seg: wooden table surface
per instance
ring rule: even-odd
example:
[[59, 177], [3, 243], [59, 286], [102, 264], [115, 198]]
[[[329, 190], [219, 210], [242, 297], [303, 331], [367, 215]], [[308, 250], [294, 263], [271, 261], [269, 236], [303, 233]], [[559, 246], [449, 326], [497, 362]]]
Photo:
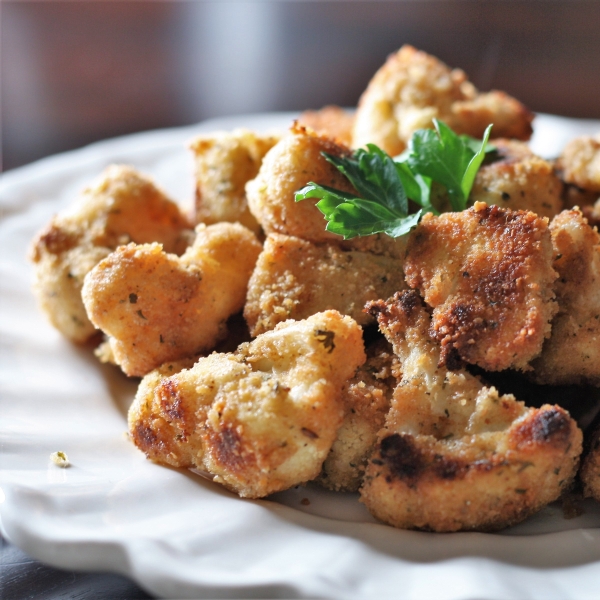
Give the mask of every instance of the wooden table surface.
[[128, 600], [147, 599], [153, 598], [128, 578], [118, 575], [102, 573], [86, 573], [61, 570], [43, 564], [33, 559], [5, 539], [0, 534], [0, 600], [27, 600], [31, 599], [42, 600], [90, 599], [99, 600]]

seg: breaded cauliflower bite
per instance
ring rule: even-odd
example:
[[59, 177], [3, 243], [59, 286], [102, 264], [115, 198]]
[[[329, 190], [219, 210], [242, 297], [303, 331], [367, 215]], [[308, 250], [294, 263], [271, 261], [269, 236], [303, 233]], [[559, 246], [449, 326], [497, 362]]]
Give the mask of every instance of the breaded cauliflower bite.
[[452, 70], [436, 58], [409, 46], [404, 46], [396, 53], [391, 55], [374, 76], [360, 99], [355, 118], [352, 147], [361, 147], [368, 143], [374, 143], [393, 156], [404, 151], [413, 133], [420, 128], [431, 128], [433, 117], [441, 120], [458, 133], [480, 138], [489, 124], [493, 122], [492, 136], [528, 140], [532, 132], [531, 123], [534, 117], [520, 102], [501, 92], [480, 93], [468, 80], [464, 72], [457, 69]]
[[400, 258], [352, 250], [344, 250], [335, 244], [315, 244], [299, 238], [277, 234], [269, 234], [249, 282], [244, 314], [252, 336], [274, 328], [277, 323], [290, 319], [303, 319], [317, 312], [329, 309], [335, 309], [354, 318], [359, 324], [364, 325], [372, 322], [372, 317], [362, 311], [366, 301], [386, 297], [406, 287]]
[[138, 243], [160, 242], [168, 252], [182, 253], [192, 238], [191, 225], [175, 204], [147, 178], [130, 167], [114, 165], [107, 168], [96, 183], [84, 190], [78, 202], [66, 211], [53, 218], [33, 241], [30, 257], [34, 264], [35, 280], [34, 291], [40, 305], [52, 323], [63, 335], [76, 342], [85, 342], [97, 332], [87, 316], [81, 297], [81, 291], [85, 275], [99, 262], [118, 246], [132, 241]]
[[552, 220], [550, 227], [554, 249], [554, 267], [560, 276], [555, 284], [558, 312], [552, 323], [551, 337], [545, 342], [541, 356], [532, 363], [534, 370], [532, 376], [539, 384], [583, 384], [600, 385], [600, 236], [595, 228], [591, 228], [579, 210], [564, 211]]
[[260, 228], [256, 220], [249, 211], [245, 191], [245, 184], [256, 176], [265, 154], [280, 139], [277, 135], [261, 134], [244, 129], [238, 129], [231, 132], [218, 132], [200, 135], [193, 140], [190, 147], [194, 154], [195, 163], [196, 195], [194, 216], [196, 223], [202, 222], [209, 224], [225, 221], [238, 222], [258, 234]]
[[222, 223], [209, 226], [199, 225], [196, 229], [196, 240], [181, 257], [165, 252], [160, 244], [129, 245], [120, 247], [103, 260], [86, 276], [82, 292], [85, 307], [92, 323], [106, 334], [114, 360], [128, 376], [142, 376], [165, 362], [211, 350], [226, 332], [226, 319], [243, 308], [248, 281], [261, 248], [254, 234], [240, 224]]
[[336, 439], [323, 465], [321, 473], [315, 481], [324, 487], [335, 491], [356, 492], [360, 488], [368, 461], [377, 440], [377, 435], [384, 425], [386, 416], [389, 410], [392, 394], [401, 376], [399, 363], [388, 342], [382, 338], [366, 347], [367, 360], [347, 383], [342, 395], [345, 411], [345, 417], [337, 433]]
[[470, 198], [471, 203], [479, 201], [513, 210], [528, 210], [540, 216], [551, 218], [561, 211], [563, 203], [562, 199], [563, 185], [549, 162], [535, 155], [525, 143], [511, 140], [495, 140], [494, 144], [500, 159], [482, 166], [476, 176]]
[[215, 480], [244, 497], [262, 497], [312, 479], [317, 476], [334, 440], [343, 417], [343, 407], [340, 396], [343, 386], [365, 360], [361, 329], [353, 320], [334, 311], [325, 311], [302, 321], [287, 321], [249, 343], [243, 344], [232, 354], [213, 354], [200, 360], [191, 368], [169, 377], [153, 372], [143, 379], [129, 414], [129, 429], [135, 443], [153, 461], [177, 467], [195, 467], [211, 474]]
[[437, 216], [426, 214], [409, 239], [404, 267], [408, 285], [419, 290], [428, 304], [433, 308], [432, 334], [441, 344], [441, 359], [451, 368], [458, 358], [491, 371], [510, 368], [527, 369], [529, 362], [541, 352], [543, 341], [550, 333], [550, 323], [557, 309], [554, 299], [553, 284], [557, 276], [552, 265], [552, 243], [546, 220], [528, 212], [507, 210], [477, 202], [474, 207], [459, 213], [447, 213]]
[[328, 137], [346, 146], [350, 146], [352, 141], [352, 131], [354, 123], [354, 113], [346, 110], [338, 106], [330, 105], [314, 111], [312, 110], [303, 111], [298, 119], [298, 123], [303, 126], [311, 129], [317, 133]]
[[315, 206], [317, 200], [307, 200], [295, 203], [295, 193], [311, 181], [349, 192], [356, 193], [344, 175], [321, 155], [323, 151], [336, 156], [350, 156], [350, 149], [335, 142], [329, 138], [312, 133], [299, 125], [295, 125], [288, 134], [267, 153], [256, 178], [247, 183], [246, 192], [250, 210], [266, 233], [280, 233], [295, 236], [315, 242], [323, 242], [341, 238], [324, 230], [326, 223], [324, 216]]
[[600, 192], [600, 133], [595, 136], [581, 136], [573, 139], [566, 145], [557, 162], [557, 167], [562, 173], [564, 181], [570, 184], [573, 184], [585, 190]]
[[345, 240], [341, 236], [326, 231], [326, 219], [316, 206], [318, 199], [308, 199], [296, 203], [294, 194], [311, 181], [357, 195], [356, 191], [342, 173], [322, 156], [322, 151], [337, 156], [349, 156], [352, 152], [349, 148], [296, 124], [266, 155], [256, 178], [248, 182], [246, 190], [250, 210], [266, 234], [276, 233], [297, 237], [315, 243], [337, 243], [340, 247], [400, 257], [404, 249], [404, 242], [383, 234], [379, 234]]
[[402, 380], [394, 392], [389, 413], [366, 471], [360, 497], [374, 516], [396, 527], [444, 532], [462, 530], [494, 530], [517, 523], [559, 497], [563, 490], [568, 489], [576, 473], [582, 446], [582, 435], [575, 422], [562, 407], [545, 405], [538, 409], [527, 408], [511, 395], [500, 396], [493, 387], [487, 388], [475, 377], [463, 370], [450, 371], [439, 367], [439, 346], [428, 335], [431, 320], [415, 290], [397, 294], [390, 302], [379, 301], [370, 305], [402, 364]]

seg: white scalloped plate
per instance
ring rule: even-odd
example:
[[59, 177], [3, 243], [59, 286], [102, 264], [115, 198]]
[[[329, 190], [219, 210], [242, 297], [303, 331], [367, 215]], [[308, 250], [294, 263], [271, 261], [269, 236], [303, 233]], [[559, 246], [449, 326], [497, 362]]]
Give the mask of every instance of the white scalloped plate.
[[[568, 521], [554, 505], [523, 524], [500, 534], [431, 534], [398, 530], [376, 523], [353, 494], [335, 494], [311, 487], [295, 489], [262, 501], [243, 500], [189, 472], [160, 467], [147, 461], [126, 438], [126, 411], [136, 386], [115, 369], [97, 364], [90, 349], [72, 346], [47, 324], [30, 293], [31, 269], [25, 258], [30, 238], [55, 212], [70, 203], [79, 190], [111, 162], [126, 162], [153, 176], [175, 199], [192, 199], [192, 161], [184, 145], [195, 133], [244, 126], [260, 130], [288, 126], [293, 115], [273, 114], [215, 120], [194, 127], [145, 133], [108, 141], [44, 160], [3, 175], [1, 184], [0, 259], [0, 369], [1, 397], [0, 511], [3, 530], [12, 541], [34, 557], [62, 568], [112, 571], [128, 575], [153, 594], [170, 597], [292, 597], [361, 598], [394, 596], [411, 599], [596, 598], [600, 563], [600, 508], [587, 502], [584, 515]], [[557, 155], [567, 138], [582, 132], [600, 130], [600, 121], [575, 121], [543, 115], [537, 119], [534, 149], [546, 156]], [[49, 461], [49, 454], [58, 450], [66, 451], [73, 466], [62, 470]]]

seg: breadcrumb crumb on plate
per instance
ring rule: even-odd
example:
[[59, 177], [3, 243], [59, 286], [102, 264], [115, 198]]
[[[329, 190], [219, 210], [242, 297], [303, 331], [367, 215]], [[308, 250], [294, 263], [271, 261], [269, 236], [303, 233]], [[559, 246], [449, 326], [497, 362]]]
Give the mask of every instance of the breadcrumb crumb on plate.
[[70, 466], [70, 462], [65, 452], [61, 451], [56, 451], [50, 455], [50, 460], [57, 466], [61, 468], [66, 468]]

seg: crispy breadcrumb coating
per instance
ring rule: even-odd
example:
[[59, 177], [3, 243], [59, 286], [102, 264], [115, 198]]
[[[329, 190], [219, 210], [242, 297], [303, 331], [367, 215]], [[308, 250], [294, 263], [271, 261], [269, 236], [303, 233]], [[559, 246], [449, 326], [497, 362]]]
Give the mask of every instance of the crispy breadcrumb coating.
[[550, 334], [550, 322], [557, 310], [552, 285], [557, 276], [552, 267], [552, 242], [546, 221], [529, 212], [507, 210], [477, 202], [474, 207], [459, 213], [446, 213], [436, 217], [428, 213], [410, 236], [404, 268], [408, 285], [420, 290], [425, 300], [433, 309], [432, 334], [441, 344], [443, 362], [451, 368], [458, 358], [492, 371], [510, 368], [526, 369], [529, 361], [540, 353], [544, 339]]
[[153, 372], [143, 379], [129, 414], [129, 429], [134, 442], [153, 461], [178, 467], [194, 467], [212, 474], [215, 480], [244, 497], [262, 497], [312, 479], [317, 475], [330, 449], [343, 416], [343, 408], [340, 396], [344, 384], [365, 360], [361, 329], [353, 320], [334, 311], [325, 311], [302, 321], [287, 321], [249, 343], [242, 344], [234, 354], [213, 354], [200, 360], [190, 369], [169, 377]]
[[345, 409], [345, 417], [337, 433], [336, 439], [323, 465], [321, 473], [315, 481], [324, 487], [336, 491], [357, 492], [361, 484], [367, 463], [375, 445], [378, 433], [384, 425], [386, 416], [389, 410], [392, 394], [401, 376], [399, 363], [387, 341], [380, 339], [366, 347], [367, 360], [347, 383], [342, 396]]
[[337, 106], [326, 106], [317, 111], [309, 110], [302, 112], [298, 119], [298, 123], [302, 126], [309, 128], [320, 134], [328, 137], [346, 146], [350, 146], [352, 141], [352, 131], [354, 123], [354, 113]]
[[357, 194], [345, 176], [322, 156], [322, 151], [337, 156], [348, 156], [352, 153], [350, 149], [296, 124], [286, 136], [267, 153], [256, 178], [245, 185], [250, 210], [267, 234], [276, 233], [297, 237], [316, 243], [335, 242], [344, 248], [400, 256], [404, 243], [384, 235], [373, 235], [344, 241], [342, 237], [325, 230], [327, 220], [315, 205], [319, 200], [311, 199], [295, 202], [295, 194], [310, 181], [351, 193]]
[[91, 322], [106, 334], [115, 361], [128, 376], [142, 376], [163, 363], [210, 350], [226, 332], [226, 319], [243, 308], [249, 278], [261, 248], [254, 234], [240, 224], [221, 223], [209, 226], [199, 225], [196, 229], [196, 240], [181, 257], [164, 252], [160, 244], [129, 245], [120, 247], [101, 262], [86, 276], [82, 292], [84, 303]]
[[449, 371], [439, 366], [439, 346], [428, 335], [430, 319], [415, 290], [396, 295], [391, 301], [371, 303], [370, 309], [377, 314], [380, 326], [392, 344], [402, 363], [402, 381], [394, 392], [391, 408], [366, 472], [360, 498], [376, 517], [396, 527], [426, 529], [440, 532], [463, 530], [494, 530], [519, 522], [555, 499], [570, 486], [576, 472], [582, 445], [582, 433], [567, 412], [558, 406], [543, 405], [540, 409], [527, 408], [511, 395], [500, 396], [495, 388], [488, 388], [465, 370]]
[[325, 217], [315, 206], [317, 201], [311, 199], [296, 203], [294, 197], [295, 193], [311, 181], [349, 192], [355, 191], [343, 174], [320, 154], [324, 152], [338, 156], [347, 156], [351, 154], [350, 150], [328, 138], [314, 134], [296, 124], [289, 133], [267, 153], [256, 178], [248, 182], [246, 186], [249, 208], [266, 233], [280, 233], [299, 237], [316, 242], [321, 242], [339, 239], [337, 235], [325, 231]]
[[269, 234], [249, 282], [244, 315], [253, 336], [273, 328], [278, 323], [288, 319], [302, 319], [326, 309], [334, 309], [353, 318], [362, 325], [373, 322], [373, 318], [362, 311], [366, 301], [390, 296], [396, 291], [406, 288], [400, 259], [361, 251], [343, 250], [334, 243], [317, 245], [299, 238], [277, 234]]
[[566, 145], [557, 162], [557, 168], [562, 171], [562, 175], [565, 182], [575, 185], [585, 190], [600, 192], [600, 133], [595, 136], [581, 136], [573, 139]]
[[535, 155], [525, 143], [511, 140], [495, 140], [494, 144], [501, 159], [488, 164], [484, 164], [477, 173], [470, 196], [470, 203], [479, 201], [513, 210], [528, 210], [540, 216], [551, 218], [560, 212], [563, 204], [562, 200], [563, 184], [554, 172], [553, 166], [547, 161]]
[[555, 285], [558, 307], [558, 313], [552, 323], [551, 337], [545, 342], [541, 356], [532, 363], [534, 370], [532, 376], [536, 382], [546, 384], [587, 384], [600, 385], [600, 234], [590, 226], [579, 210], [564, 211], [554, 218], [550, 225], [554, 250], [554, 267], [559, 275]]
[[248, 181], [256, 177], [265, 153], [280, 139], [278, 135], [260, 134], [244, 129], [238, 129], [231, 132], [218, 132], [200, 135], [193, 140], [190, 147], [194, 154], [195, 164], [196, 194], [194, 218], [196, 223], [202, 222], [209, 224], [225, 221], [239, 222], [258, 234], [260, 227], [248, 209], [245, 191], [245, 186]]
[[354, 125], [352, 147], [360, 147], [372, 142], [393, 156], [402, 153], [415, 130], [432, 127], [432, 119], [437, 118], [459, 133], [481, 138], [487, 126], [493, 122], [492, 136], [527, 140], [531, 136], [533, 115], [518, 101], [502, 92], [479, 93], [469, 81], [463, 71], [456, 69], [452, 70], [436, 58], [405, 44], [397, 53], [391, 55], [370, 81], [358, 104]]
[[97, 332], [89, 320], [81, 299], [81, 290], [85, 275], [99, 262], [118, 246], [133, 241], [137, 243], [161, 242], [168, 252], [181, 253], [192, 239], [191, 226], [176, 204], [172, 201], [147, 178], [128, 166], [112, 165], [105, 170], [97, 181], [83, 192], [77, 203], [54, 218], [33, 240], [30, 257], [34, 264], [35, 281], [33, 290], [41, 307], [52, 323], [63, 335], [76, 342], [85, 342]]

